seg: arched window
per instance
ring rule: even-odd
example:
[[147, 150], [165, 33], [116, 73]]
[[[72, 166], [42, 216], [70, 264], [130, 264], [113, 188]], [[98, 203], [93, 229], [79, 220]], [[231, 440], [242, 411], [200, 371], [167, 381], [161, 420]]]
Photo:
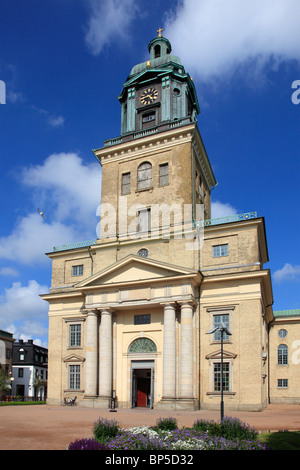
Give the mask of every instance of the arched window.
[[147, 249], [143, 248], [144, 249], [140, 249], [138, 252], [138, 256], [147, 258], [149, 253]]
[[151, 163], [147, 162], [145, 162], [138, 166], [138, 173], [137, 175], [138, 181], [137, 183], [138, 189], [146, 189], [152, 187], [152, 167]]
[[288, 349], [287, 345], [283, 344], [282, 344], [278, 346], [277, 353], [277, 364], [280, 365], [287, 365], [288, 363]]
[[129, 353], [149, 353], [156, 352], [157, 350], [155, 343], [151, 340], [147, 338], [138, 338], [131, 343], [128, 350]]
[[156, 45], [154, 49], [154, 52], [155, 58], [159, 58], [161, 55], [161, 47], [160, 45]]

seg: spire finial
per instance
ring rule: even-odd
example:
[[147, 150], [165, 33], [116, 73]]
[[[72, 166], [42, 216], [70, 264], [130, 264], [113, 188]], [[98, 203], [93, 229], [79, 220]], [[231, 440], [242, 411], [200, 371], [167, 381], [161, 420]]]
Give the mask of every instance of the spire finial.
[[158, 35], [158, 37], [162, 37], [162, 34], [161, 34], [163, 30], [163, 28], [159, 28], [157, 31]]

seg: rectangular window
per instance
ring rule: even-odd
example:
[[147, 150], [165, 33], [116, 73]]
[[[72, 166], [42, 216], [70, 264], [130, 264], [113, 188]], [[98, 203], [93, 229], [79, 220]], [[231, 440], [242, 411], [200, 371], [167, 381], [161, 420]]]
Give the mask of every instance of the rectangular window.
[[20, 361], [24, 361], [25, 359], [25, 355], [23, 351], [21, 354], [20, 352], [19, 359]]
[[79, 276], [83, 275], [83, 265], [79, 265], [75, 266], [72, 266], [72, 276]]
[[143, 115], [142, 119], [143, 123], [151, 121], [154, 121], [155, 119], [155, 112], [151, 112], [153, 113], [150, 113]]
[[[221, 363], [214, 363], [214, 391], [217, 392], [221, 392]], [[230, 380], [229, 367], [229, 363], [223, 363], [223, 391], [228, 392], [230, 391]]]
[[73, 324], [71, 325], [70, 326], [70, 346], [73, 347], [77, 347], [81, 346], [81, 324]]
[[146, 324], [150, 324], [151, 322], [150, 314], [147, 314], [143, 315], [134, 315], [134, 323], [135, 325]]
[[150, 207], [149, 209], [145, 209], [138, 211], [138, 233], [145, 233], [151, 230], [151, 214]]
[[288, 379], [278, 379], [277, 382], [277, 387], [280, 388], [287, 388], [288, 386]]
[[161, 164], [159, 167], [159, 185], [161, 186], [165, 186], [169, 184], [168, 175], [168, 163], [164, 163], [166, 164]]
[[22, 368], [18, 368], [18, 378], [23, 378], [24, 376], [24, 369]]
[[217, 245], [213, 246], [213, 257], [219, 257], [228, 256], [228, 244], [224, 244], [222, 245]]
[[74, 390], [79, 390], [80, 388], [80, 365], [70, 365], [69, 368], [69, 389]]
[[[218, 315], [214, 315], [213, 317], [213, 321], [214, 327], [220, 327], [222, 322], [223, 324], [229, 331], [231, 333], [229, 326], [229, 314], [222, 314]], [[221, 341], [221, 333], [218, 329], [214, 334], [214, 341]], [[223, 339], [224, 341], [228, 341], [229, 339], [229, 335], [224, 332], [223, 335]]]
[[122, 174], [122, 195], [125, 195], [130, 193], [130, 172]]

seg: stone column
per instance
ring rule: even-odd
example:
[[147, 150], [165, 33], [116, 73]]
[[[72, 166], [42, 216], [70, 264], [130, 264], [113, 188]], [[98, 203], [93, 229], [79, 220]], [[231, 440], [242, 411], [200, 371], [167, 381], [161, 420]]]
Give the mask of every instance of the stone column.
[[85, 383], [85, 396], [97, 396], [98, 368], [98, 315], [96, 311], [88, 311], [87, 316], [86, 339], [86, 360]]
[[107, 309], [101, 309], [100, 341], [99, 349], [100, 353], [99, 368], [99, 395], [102, 397], [106, 397], [110, 398], [112, 391], [112, 313]]
[[193, 325], [193, 302], [181, 302], [181, 324], [180, 347], [180, 398], [192, 398], [193, 396]]
[[164, 325], [163, 348], [163, 398], [168, 399], [172, 398], [173, 400], [176, 396], [176, 319], [175, 304], [164, 304]]

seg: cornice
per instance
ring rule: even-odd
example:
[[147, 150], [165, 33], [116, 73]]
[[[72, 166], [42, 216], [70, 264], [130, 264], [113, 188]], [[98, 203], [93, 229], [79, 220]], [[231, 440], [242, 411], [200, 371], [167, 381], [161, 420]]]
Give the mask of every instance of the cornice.
[[165, 151], [170, 148], [178, 145], [191, 142], [192, 136], [195, 128], [195, 124], [191, 124], [186, 126], [179, 126], [167, 131], [150, 134], [145, 136], [122, 143], [111, 146], [101, 148], [93, 151], [97, 159], [103, 164], [126, 159], [130, 156], [131, 159], [135, 157], [137, 158], [141, 156]]

